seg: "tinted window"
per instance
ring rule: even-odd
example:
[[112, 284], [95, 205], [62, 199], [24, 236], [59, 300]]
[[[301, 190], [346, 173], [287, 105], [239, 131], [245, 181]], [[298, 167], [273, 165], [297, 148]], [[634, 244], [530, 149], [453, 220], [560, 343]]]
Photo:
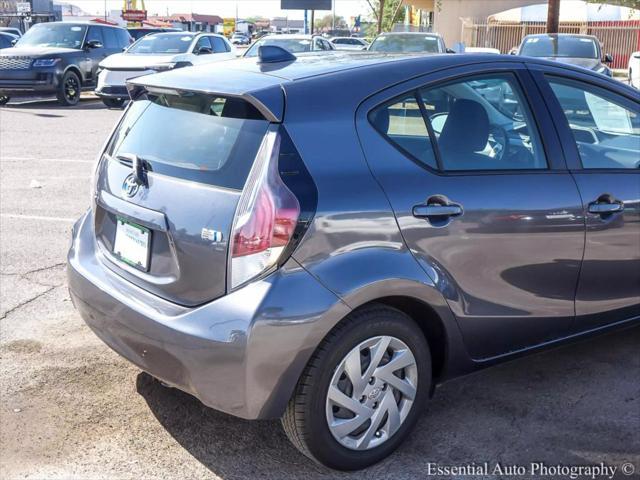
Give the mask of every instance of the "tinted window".
[[210, 41], [208, 36], [202, 36], [197, 41], [193, 51], [197, 53], [198, 52], [200, 48], [208, 48], [212, 50], [213, 52], [213, 48]]
[[116, 34], [116, 30], [111, 28], [103, 28], [103, 31], [102, 31], [105, 42], [104, 45], [107, 48], [112, 49], [116, 49], [120, 48], [118, 40]]
[[378, 108], [370, 113], [369, 118], [374, 127], [399, 149], [416, 160], [433, 168], [438, 168], [426, 124], [422, 115], [414, 93], [412, 92]]
[[242, 100], [194, 94], [187, 96], [150, 94], [148, 99], [136, 101], [127, 112], [112, 139], [107, 151], [114, 158], [123, 153], [134, 154], [148, 162], [152, 171], [168, 175], [230, 188], [241, 189], [269, 124], [253, 106]]
[[100, 42], [103, 46], [105, 45], [105, 41], [103, 37], [102, 32], [103, 28], [94, 26], [89, 27], [89, 28], [86, 41], [88, 42], [95, 41]]
[[570, 57], [600, 59], [599, 48], [594, 39], [586, 37], [562, 36], [555, 37], [535, 36], [526, 38], [522, 46], [520, 54], [525, 56], [544, 57]]
[[222, 38], [213, 36], [209, 38], [213, 46], [213, 51], [216, 53], [224, 53], [230, 51], [227, 42], [225, 42]]
[[127, 53], [136, 54], [169, 54], [186, 53], [193, 39], [193, 34], [179, 34], [169, 33], [167, 34], [159, 33], [145, 36], [138, 40], [135, 44], [131, 46]]
[[410, 34], [405, 35], [382, 35], [377, 37], [372, 44], [370, 48], [371, 51], [384, 52], [417, 53], [436, 53], [440, 52], [440, 46], [438, 37], [428, 35]]
[[433, 130], [436, 136], [443, 169], [448, 171], [465, 170], [498, 170], [543, 169], [547, 166], [540, 139], [535, 124], [514, 76], [501, 74], [488, 76], [476, 77], [439, 86], [422, 89], [420, 93]]
[[118, 44], [119, 48], [124, 48], [129, 46], [132, 41], [131, 37], [127, 31], [123, 29], [115, 29], [115, 30], [119, 45]]
[[8, 48], [12, 46], [12, 42], [13, 38], [7, 35], [4, 35], [0, 34], [0, 48]]
[[583, 167], [587, 169], [640, 169], [640, 107], [630, 108], [629, 103], [612, 93], [585, 83], [549, 77], [550, 84], [563, 110], [576, 141]]

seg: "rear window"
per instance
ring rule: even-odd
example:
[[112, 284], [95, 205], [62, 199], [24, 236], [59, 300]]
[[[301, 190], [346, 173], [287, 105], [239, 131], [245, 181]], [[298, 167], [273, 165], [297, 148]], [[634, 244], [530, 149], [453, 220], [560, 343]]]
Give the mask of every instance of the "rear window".
[[243, 187], [256, 154], [269, 125], [256, 108], [242, 99], [195, 94], [173, 95], [168, 94], [156, 95], [149, 94], [148, 98], [135, 101], [128, 110], [111, 140], [107, 153], [117, 162], [123, 154], [133, 154], [146, 162], [150, 171], [198, 182], [239, 190]]

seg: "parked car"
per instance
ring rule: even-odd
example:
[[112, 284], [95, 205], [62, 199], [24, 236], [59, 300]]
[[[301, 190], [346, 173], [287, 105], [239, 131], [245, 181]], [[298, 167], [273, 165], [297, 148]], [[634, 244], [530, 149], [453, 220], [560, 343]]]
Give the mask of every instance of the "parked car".
[[351, 37], [335, 37], [329, 39], [329, 40], [337, 50], [362, 50], [366, 49], [369, 45], [365, 40], [361, 38]]
[[79, 100], [81, 91], [95, 88], [98, 65], [107, 56], [120, 51], [129, 45], [130, 37], [125, 29], [102, 24], [70, 22], [53, 22], [34, 24], [18, 41], [14, 47], [0, 50], [0, 104], [6, 104], [12, 96], [55, 94], [60, 104], [67, 106], [76, 104]]
[[349, 470], [366, 467], [390, 455], [416, 424], [437, 384], [493, 364], [571, 340], [640, 323], [640, 101], [636, 89], [589, 71], [533, 58], [486, 55], [395, 55], [340, 52], [296, 57], [279, 47], [263, 48], [261, 56], [140, 77], [130, 81], [133, 102], [109, 138], [97, 164], [90, 209], [74, 224], [67, 271], [71, 299], [88, 325], [110, 347], [164, 383], [193, 394], [208, 406], [247, 419], [280, 417], [288, 437], [305, 455], [331, 468]]
[[248, 45], [252, 42], [251, 41], [249, 37], [241, 33], [234, 33], [231, 38], [230, 42], [234, 45]]
[[201, 64], [217, 62], [236, 58], [235, 50], [224, 36], [211, 33], [173, 32], [149, 34], [141, 38], [125, 51], [111, 56], [101, 62], [98, 83], [95, 93], [101, 98], [105, 105], [111, 108], [120, 108], [129, 98], [125, 83], [128, 79], [152, 73]]
[[13, 35], [17, 37], [21, 37], [22, 36], [22, 32], [19, 28], [11, 27], [0, 27], [0, 32], [4, 33], [8, 33]]
[[636, 88], [640, 89], [640, 50], [631, 54], [628, 64], [628, 80], [629, 84]]
[[179, 32], [181, 30], [174, 28], [160, 27], [162, 28], [150, 27], [132, 27], [127, 29], [129, 33], [133, 39], [135, 41], [147, 35], [154, 33]]
[[410, 32], [389, 32], [378, 35], [367, 49], [373, 52], [398, 53], [425, 53], [429, 54], [440, 53], [453, 53], [453, 50], [447, 49], [443, 39], [439, 34], [432, 33]]
[[542, 58], [560, 63], [574, 65], [612, 77], [612, 72], [608, 65], [614, 61], [610, 54], [603, 54], [599, 40], [595, 36], [572, 34], [536, 34], [525, 36], [516, 53], [518, 55]]
[[293, 54], [317, 51], [328, 51], [335, 50], [335, 47], [327, 40], [317, 35], [291, 34], [280, 34], [276, 35], [268, 35], [263, 37], [258, 40], [245, 52], [244, 57], [258, 57], [259, 47], [265, 45], [272, 45], [281, 47]]
[[19, 37], [10, 33], [0, 31], [0, 49], [9, 48], [13, 47], [13, 45], [18, 41]]

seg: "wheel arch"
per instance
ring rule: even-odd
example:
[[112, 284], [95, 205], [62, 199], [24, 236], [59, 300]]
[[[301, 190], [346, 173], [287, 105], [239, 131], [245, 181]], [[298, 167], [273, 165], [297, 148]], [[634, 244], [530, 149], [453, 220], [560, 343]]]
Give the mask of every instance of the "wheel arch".
[[82, 85], [84, 84], [86, 80], [83, 75], [80, 69], [77, 65], [73, 64], [69, 64], [64, 70], [60, 79], [62, 82], [62, 79], [67, 72], [71, 71], [77, 75]]

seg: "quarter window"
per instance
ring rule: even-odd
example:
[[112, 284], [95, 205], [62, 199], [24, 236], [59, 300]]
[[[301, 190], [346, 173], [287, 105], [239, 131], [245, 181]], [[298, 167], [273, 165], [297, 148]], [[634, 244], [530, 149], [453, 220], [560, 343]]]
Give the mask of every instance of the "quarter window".
[[369, 119], [373, 126], [395, 146], [415, 160], [432, 168], [438, 168], [427, 127], [414, 92], [410, 92], [372, 111], [369, 115]]
[[640, 110], [631, 108], [628, 102], [614, 94], [585, 83], [553, 77], [548, 78], [552, 89], [562, 108], [574, 137], [580, 156], [583, 168], [588, 169], [636, 169], [640, 167]]

